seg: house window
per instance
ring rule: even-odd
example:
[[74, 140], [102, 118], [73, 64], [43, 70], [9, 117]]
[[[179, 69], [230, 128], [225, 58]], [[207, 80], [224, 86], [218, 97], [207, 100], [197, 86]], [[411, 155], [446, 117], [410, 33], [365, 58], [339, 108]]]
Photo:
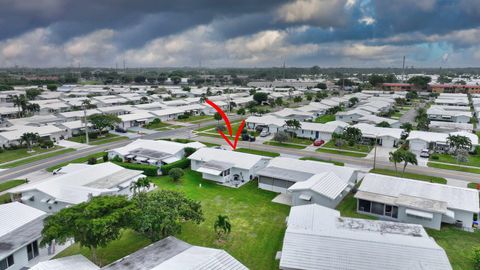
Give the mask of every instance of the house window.
[[359, 199], [359, 203], [358, 210], [361, 211], [366, 212], [370, 212], [371, 206], [371, 202], [366, 200]]
[[230, 169], [228, 169], [222, 172], [222, 176], [226, 176], [230, 175]]
[[385, 216], [393, 217], [394, 218], [398, 218], [398, 207], [396, 206], [389, 205], [385, 205]]
[[2, 260], [0, 260], [0, 270], [4, 270], [12, 266], [13, 266], [14, 262], [14, 260], [13, 255], [11, 255], [6, 258]]
[[372, 206], [371, 213], [379, 215], [384, 215], [384, 204], [375, 202], [372, 202]]
[[29, 261], [38, 256], [39, 255], [38, 244], [36, 240], [28, 245], [27, 246], [27, 253], [28, 259]]

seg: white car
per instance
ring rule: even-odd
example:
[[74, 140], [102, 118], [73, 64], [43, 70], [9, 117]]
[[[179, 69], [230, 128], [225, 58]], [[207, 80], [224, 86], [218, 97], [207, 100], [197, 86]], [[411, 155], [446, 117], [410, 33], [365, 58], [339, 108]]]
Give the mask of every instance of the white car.
[[270, 132], [267, 130], [265, 129], [264, 128], [260, 134], [260, 137], [265, 137], [270, 135]]
[[423, 149], [420, 154], [420, 157], [427, 158], [429, 158], [430, 154], [429, 150], [427, 149]]

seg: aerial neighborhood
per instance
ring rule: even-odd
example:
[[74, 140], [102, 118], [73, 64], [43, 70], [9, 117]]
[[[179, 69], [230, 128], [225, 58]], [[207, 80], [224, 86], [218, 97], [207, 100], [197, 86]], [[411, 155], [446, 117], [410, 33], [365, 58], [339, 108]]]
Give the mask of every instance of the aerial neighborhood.
[[0, 270], [442, 270], [480, 270], [480, 4], [478, 0], [439, 1], [320, 0], [230, 1], [193, 0], [172, 1], [45, 0], [41, 1], [0, 1]]

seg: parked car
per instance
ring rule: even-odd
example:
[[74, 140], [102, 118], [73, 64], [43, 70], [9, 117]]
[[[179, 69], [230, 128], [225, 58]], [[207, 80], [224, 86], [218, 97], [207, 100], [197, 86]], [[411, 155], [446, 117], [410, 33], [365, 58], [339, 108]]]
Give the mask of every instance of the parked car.
[[264, 128], [260, 134], [260, 137], [265, 137], [270, 135], [270, 132], [267, 130], [265, 129]]
[[324, 144], [326, 142], [324, 140], [318, 139], [314, 141], [313, 145], [316, 146], [320, 146]]
[[121, 133], [127, 133], [127, 130], [126, 130], [122, 128], [119, 127], [115, 128], [115, 131]]
[[420, 157], [427, 158], [431, 157], [430, 156], [430, 153], [428, 149], [423, 149], [420, 154]]

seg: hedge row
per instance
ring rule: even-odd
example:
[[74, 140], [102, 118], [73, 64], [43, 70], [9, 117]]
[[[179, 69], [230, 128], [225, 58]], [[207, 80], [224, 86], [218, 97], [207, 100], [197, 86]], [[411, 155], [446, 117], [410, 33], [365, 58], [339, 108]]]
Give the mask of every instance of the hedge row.
[[111, 161], [114, 163], [127, 169], [138, 170], [142, 170], [145, 175], [148, 176], [156, 176], [159, 174], [157, 173], [158, 167], [156, 166], [143, 164], [131, 163], [120, 162], [116, 161]]
[[190, 167], [190, 160], [186, 158], [174, 162], [166, 165], [163, 165], [161, 168], [162, 175], [167, 175], [171, 169], [176, 168], [186, 169], [186, 168]]

